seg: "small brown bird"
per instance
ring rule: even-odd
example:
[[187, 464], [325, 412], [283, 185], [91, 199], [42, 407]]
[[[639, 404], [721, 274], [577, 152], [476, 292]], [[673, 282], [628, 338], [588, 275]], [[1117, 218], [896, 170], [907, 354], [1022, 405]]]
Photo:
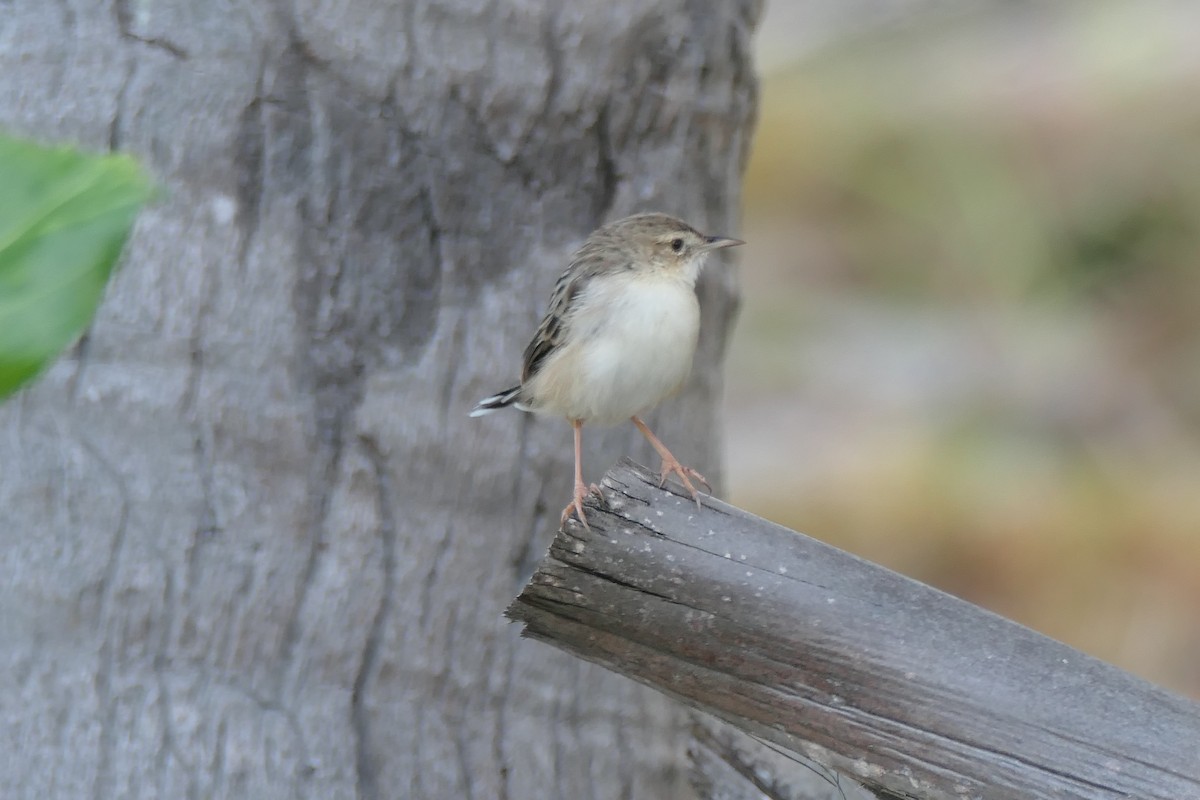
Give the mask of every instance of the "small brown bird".
[[686, 223], [662, 213], [633, 215], [606, 225], [590, 235], [556, 283], [545, 317], [525, 351], [520, 385], [481, 400], [471, 413], [474, 418], [511, 405], [523, 411], [564, 416], [574, 428], [575, 472], [573, 501], [561, 513], [564, 525], [573, 510], [587, 527], [582, 502], [590, 490], [581, 477], [581, 431], [584, 423], [612, 424], [630, 418], [662, 458], [661, 485], [674, 473], [699, 504], [699, 494], [689, 478], [708, 484], [698, 472], [681, 464], [639, 417], [682, 386], [690, 371], [699, 331], [699, 305], [693, 288], [709, 252], [744, 242], [721, 236], [704, 236]]

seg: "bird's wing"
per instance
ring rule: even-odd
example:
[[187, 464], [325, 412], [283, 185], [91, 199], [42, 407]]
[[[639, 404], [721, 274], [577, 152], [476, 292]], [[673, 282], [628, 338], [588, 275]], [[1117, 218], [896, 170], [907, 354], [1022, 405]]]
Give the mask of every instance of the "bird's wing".
[[574, 303], [586, 285], [596, 276], [614, 269], [612, 253], [592, 246], [590, 241], [574, 256], [571, 264], [558, 279], [552, 293], [547, 311], [530, 343], [524, 351], [522, 375], [522, 385], [530, 380], [553, 353], [563, 344], [566, 328], [569, 323]]

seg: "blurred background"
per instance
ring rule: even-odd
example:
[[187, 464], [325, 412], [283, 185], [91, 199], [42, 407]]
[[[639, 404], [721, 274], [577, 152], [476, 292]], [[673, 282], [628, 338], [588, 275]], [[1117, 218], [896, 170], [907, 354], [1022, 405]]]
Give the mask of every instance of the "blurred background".
[[759, 36], [760, 118], [746, 182], [741, 275], [744, 296], [727, 363], [726, 452], [733, 503], [975, 602], [1179, 692], [1200, 698], [1200, 118], [1200, 4], [1176, 2], [997, 3], [903, 14], [841, 36], [835, 19], [808, 26], [813, 3], [770, 0]]

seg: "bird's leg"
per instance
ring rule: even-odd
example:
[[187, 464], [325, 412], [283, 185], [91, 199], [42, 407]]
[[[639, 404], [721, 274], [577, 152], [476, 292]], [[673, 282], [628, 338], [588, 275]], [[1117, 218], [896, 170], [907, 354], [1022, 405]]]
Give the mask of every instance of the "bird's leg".
[[583, 508], [582, 501], [591, 491], [602, 497], [596, 485], [589, 487], [583, 482], [581, 455], [582, 443], [581, 434], [583, 422], [579, 420], [571, 420], [574, 433], [574, 444], [575, 466], [573, 499], [562, 512], [560, 525], [565, 525], [573, 510], [579, 521], [590, 530]]
[[707, 480], [697, 471], [689, 467], [682, 465], [639, 417], [633, 415], [631, 419], [662, 459], [662, 464], [660, 478], [660, 487], [664, 485], [668, 476], [673, 473], [677, 475], [686, 489], [690, 492], [698, 507], [701, 505], [699, 494], [689, 479], [694, 478], [704, 484], [706, 488], [711, 491], [711, 487]]

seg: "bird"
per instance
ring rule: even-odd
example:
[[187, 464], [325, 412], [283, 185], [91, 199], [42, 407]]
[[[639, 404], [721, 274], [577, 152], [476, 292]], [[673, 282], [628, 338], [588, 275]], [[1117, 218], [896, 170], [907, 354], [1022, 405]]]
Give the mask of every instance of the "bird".
[[519, 384], [480, 400], [469, 415], [475, 418], [510, 406], [524, 412], [564, 417], [574, 431], [574, 487], [572, 500], [562, 512], [560, 523], [565, 526], [573, 511], [584, 526], [589, 528], [582, 503], [590, 492], [601, 496], [598, 486], [585, 484], [582, 474], [582, 429], [585, 424], [613, 424], [631, 420], [661, 458], [660, 487], [674, 474], [700, 506], [700, 497], [692, 478], [712, 489], [699, 472], [681, 464], [644, 422], [641, 416], [682, 387], [689, 374], [698, 340], [700, 312], [694, 287], [709, 253], [745, 243], [738, 238], [704, 235], [690, 225], [665, 213], [643, 213], [613, 221], [595, 230], [576, 252], [554, 286], [546, 313], [525, 350]]

